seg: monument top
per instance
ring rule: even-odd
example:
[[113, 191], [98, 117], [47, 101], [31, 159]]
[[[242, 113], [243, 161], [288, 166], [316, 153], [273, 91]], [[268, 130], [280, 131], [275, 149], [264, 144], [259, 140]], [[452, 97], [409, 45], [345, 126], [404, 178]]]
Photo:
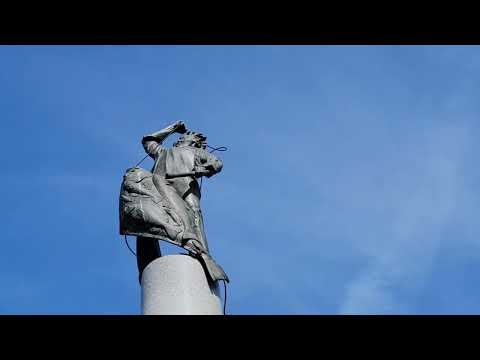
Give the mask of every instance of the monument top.
[[[137, 245], [151, 246], [152, 241], [161, 240], [166, 241], [186, 249], [190, 255], [200, 261], [211, 281], [224, 280], [229, 282], [229, 278], [220, 265], [216, 263], [210, 253], [204, 226], [203, 216], [200, 207], [201, 189], [197, 180], [203, 176], [210, 177], [220, 172], [224, 163], [216, 156], [207, 150], [207, 136], [187, 129], [183, 121], [178, 121], [158, 131], [142, 137], [142, 144], [146, 152], [154, 161], [153, 169], [148, 171], [137, 166], [127, 169], [123, 179], [120, 195], [120, 234], [137, 236]], [[171, 148], [164, 147], [163, 143], [166, 138], [175, 133], [182, 134]], [[140, 274], [146, 265], [147, 259], [139, 270]], [[158, 253], [151, 258], [160, 257], [159, 248]]]

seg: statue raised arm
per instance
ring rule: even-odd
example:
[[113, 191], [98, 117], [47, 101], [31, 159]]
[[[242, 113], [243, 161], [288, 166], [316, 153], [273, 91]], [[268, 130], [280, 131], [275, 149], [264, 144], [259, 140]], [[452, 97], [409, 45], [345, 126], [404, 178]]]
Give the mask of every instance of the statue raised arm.
[[186, 128], [183, 121], [179, 120], [163, 129], [148, 135], [145, 135], [142, 139], [142, 144], [147, 154], [154, 158], [156, 152], [163, 142], [167, 137], [174, 133], [178, 133], [182, 134], [186, 132]]

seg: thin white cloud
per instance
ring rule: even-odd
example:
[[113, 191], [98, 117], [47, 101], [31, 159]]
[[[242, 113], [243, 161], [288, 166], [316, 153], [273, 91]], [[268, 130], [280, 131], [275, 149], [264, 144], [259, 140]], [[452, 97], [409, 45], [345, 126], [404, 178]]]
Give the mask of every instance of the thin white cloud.
[[[441, 232], [448, 224], [458, 205], [458, 201], [462, 198], [463, 187], [462, 170], [464, 155], [469, 143], [468, 129], [460, 125], [452, 125], [433, 131], [425, 148], [424, 156], [419, 155], [417, 159], [418, 165], [399, 179], [387, 179], [395, 182], [397, 187], [395, 204], [397, 208], [385, 216], [391, 217], [392, 229], [382, 234], [388, 238], [374, 238], [367, 251], [370, 257], [369, 266], [356, 277], [346, 286], [345, 297], [338, 308], [341, 314], [406, 313], [414, 310], [398, 294], [420, 288], [429, 276], [438, 249], [444, 239]], [[420, 150], [422, 143], [416, 146]]]

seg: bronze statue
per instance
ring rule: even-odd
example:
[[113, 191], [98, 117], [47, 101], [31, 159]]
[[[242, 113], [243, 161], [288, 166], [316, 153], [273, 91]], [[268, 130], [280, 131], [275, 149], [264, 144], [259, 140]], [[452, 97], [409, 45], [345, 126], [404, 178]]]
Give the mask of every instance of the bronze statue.
[[[203, 134], [187, 130], [183, 121], [179, 121], [159, 131], [143, 137], [142, 144], [146, 152], [155, 161], [151, 173], [137, 166], [127, 170], [122, 183], [120, 198], [120, 234], [137, 236], [137, 261], [140, 275], [148, 263], [161, 255], [157, 239], [163, 240], [182, 247], [201, 261], [211, 281], [222, 280], [230, 281], [222, 268], [210, 257], [200, 204], [201, 192], [197, 179], [203, 176], [210, 177], [221, 171], [223, 165], [221, 160], [206, 150], [207, 144], [206, 138]], [[162, 145], [165, 139], [173, 133], [183, 134], [169, 150]]]

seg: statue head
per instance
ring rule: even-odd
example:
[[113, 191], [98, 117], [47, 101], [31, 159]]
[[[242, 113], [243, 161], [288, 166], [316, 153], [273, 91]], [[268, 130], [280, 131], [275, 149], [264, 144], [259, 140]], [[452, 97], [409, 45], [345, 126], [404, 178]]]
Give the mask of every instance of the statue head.
[[206, 139], [207, 139], [203, 134], [192, 131], [188, 131], [180, 137], [174, 144], [173, 146], [175, 147], [188, 146], [205, 149], [207, 145]]

